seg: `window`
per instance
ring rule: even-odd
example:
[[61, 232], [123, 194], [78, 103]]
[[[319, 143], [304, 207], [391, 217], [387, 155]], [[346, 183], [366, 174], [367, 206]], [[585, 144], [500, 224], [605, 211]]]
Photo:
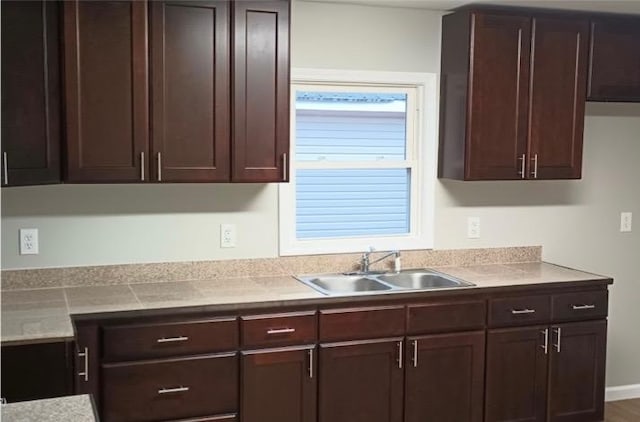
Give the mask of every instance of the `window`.
[[[425, 119], [425, 109], [434, 111], [435, 96], [429, 75], [320, 71], [294, 71], [291, 93], [291, 144], [290, 183], [280, 185], [280, 255], [362, 251], [370, 247], [378, 249], [411, 249], [432, 247], [433, 169], [435, 141], [424, 142], [429, 132], [435, 137], [435, 119]], [[434, 102], [426, 107], [425, 93], [427, 89]], [[434, 130], [423, 131], [426, 122]]]

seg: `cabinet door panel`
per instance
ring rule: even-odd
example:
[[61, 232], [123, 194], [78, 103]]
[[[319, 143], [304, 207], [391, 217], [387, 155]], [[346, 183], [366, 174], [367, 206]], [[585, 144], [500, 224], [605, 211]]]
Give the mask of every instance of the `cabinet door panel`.
[[535, 326], [511, 329], [489, 330], [487, 338], [487, 343], [485, 421], [489, 422], [504, 421], [523, 421], [541, 422], [546, 420], [547, 366], [548, 357], [544, 349], [544, 333], [548, 326]]
[[370, 341], [327, 344], [320, 345], [319, 396], [319, 422], [400, 422], [402, 418], [403, 376], [404, 369], [400, 368], [403, 338]]
[[472, 17], [472, 41], [467, 132], [465, 179], [471, 180], [494, 179], [522, 179], [522, 156], [526, 153], [527, 133], [527, 124], [526, 115], [528, 96], [530, 36], [530, 21], [528, 17], [474, 13]]
[[201, 182], [229, 180], [230, 66], [229, 4], [225, 1], [153, 1], [151, 5], [151, 40], [153, 131], [153, 155], [151, 159], [152, 179], [171, 182]]
[[305, 348], [303, 349], [275, 349], [250, 352], [244, 352], [242, 358], [242, 376], [241, 412], [243, 422], [260, 422], [267, 421], [290, 422], [316, 422], [316, 396], [317, 388], [314, 363], [315, 348]]
[[588, 92], [587, 96], [590, 101], [629, 101], [640, 102], [640, 18], [635, 17], [615, 18], [603, 18], [593, 18], [591, 25], [591, 44]]
[[2, 140], [3, 164], [7, 170], [1, 172], [2, 185], [24, 185], [54, 183], [60, 182], [60, 99], [59, 30], [58, 2], [38, 1], [2, 1], [2, 96]]
[[532, 64], [530, 108], [530, 125], [529, 178], [546, 179], [568, 179], [581, 177], [582, 152], [586, 87], [588, 21], [584, 20], [569, 20], [565, 18], [534, 18], [533, 25]]
[[110, 182], [141, 181], [147, 179], [146, 162], [148, 154], [147, 5], [145, 1], [64, 1], [66, 118], [67, 152], [67, 169], [66, 180], [70, 182]]
[[234, 108], [232, 180], [239, 182], [267, 182], [286, 181], [288, 177], [286, 165], [287, 161], [284, 155], [288, 153], [289, 139], [289, 1], [239, 1], [234, 3]]
[[549, 422], [573, 422], [602, 421], [604, 416], [604, 393], [606, 342], [606, 331], [607, 325], [605, 320], [597, 321], [561, 324], [556, 326], [552, 326], [552, 341], [554, 345], [550, 351], [549, 390]]
[[465, 421], [474, 422], [483, 420], [485, 337], [484, 330], [479, 332], [448, 334], [409, 338], [407, 344], [407, 364], [405, 384], [405, 422], [422, 422], [426, 421], [453, 422]]

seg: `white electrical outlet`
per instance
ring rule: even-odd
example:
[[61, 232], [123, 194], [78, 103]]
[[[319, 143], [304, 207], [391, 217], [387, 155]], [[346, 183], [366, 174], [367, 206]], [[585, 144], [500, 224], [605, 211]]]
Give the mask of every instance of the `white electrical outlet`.
[[467, 237], [470, 239], [475, 239], [480, 238], [480, 218], [478, 217], [468, 217], [467, 222]]
[[236, 247], [236, 228], [235, 224], [220, 224], [220, 248], [232, 248]]
[[631, 232], [632, 230], [632, 213], [630, 212], [622, 212], [620, 216], [620, 232]]
[[19, 229], [20, 251], [20, 255], [35, 255], [39, 253], [38, 234], [38, 229], [32, 228], [28, 229]]

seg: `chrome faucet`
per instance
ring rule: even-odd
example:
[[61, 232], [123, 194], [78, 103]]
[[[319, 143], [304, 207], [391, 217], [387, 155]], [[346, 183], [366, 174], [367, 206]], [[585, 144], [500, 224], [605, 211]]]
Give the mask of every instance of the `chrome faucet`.
[[375, 252], [372, 247], [371, 250], [367, 252], [364, 252], [360, 260], [361, 270], [362, 273], [370, 273], [370, 266], [387, 258], [391, 256], [395, 256], [394, 269], [396, 272], [400, 272], [400, 253], [398, 250], [390, 251], [381, 257], [371, 262], [370, 255]]

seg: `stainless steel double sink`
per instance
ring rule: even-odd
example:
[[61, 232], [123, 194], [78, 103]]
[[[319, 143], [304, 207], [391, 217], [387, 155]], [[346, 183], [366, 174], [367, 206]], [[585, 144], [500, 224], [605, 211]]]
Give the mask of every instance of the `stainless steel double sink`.
[[446, 275], [430, 269], [405, 270], [397, 273], [378, 273], [374, 272], [364, 273], [331, 274], [300, 276], [295, 277], [305, 284], [326, 295], [346, 295], [380, 293], [396, 291], [427, 290], [448, 288], [469, 287], [474, 286], [474, 284]]

